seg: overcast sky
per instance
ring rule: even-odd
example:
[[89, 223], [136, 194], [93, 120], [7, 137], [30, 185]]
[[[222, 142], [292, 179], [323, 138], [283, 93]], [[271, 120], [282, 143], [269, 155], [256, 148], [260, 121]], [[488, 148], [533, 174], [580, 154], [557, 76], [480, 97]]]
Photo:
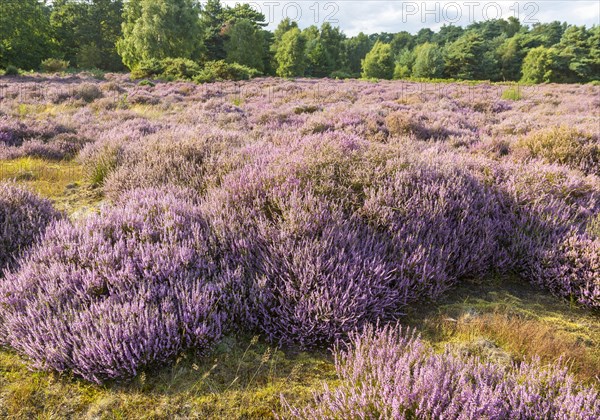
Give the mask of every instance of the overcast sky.
[[[398, 0], [392, 1], [369, 0], [363, 1], [348, 0], [326, 1], [304, 0], [285, 1], [279, 0], [259, 0], [254, 2], [248, 1], [253, 7], [262, 11], [270, 22], [269, 28], [273, 29], [286, 16], [297, 21], [302, 28], [315, 24], [319, 26], [326, 21], [342, 28], [347, 35], [355, 35], [361, 31], [366, 33], [383, 32], [398, 32], [404, 30], [415, 33], [424, 26], [436, 30], [445, 23], [464, 26], [475, 21], [513, 16], [519, 17], [521, 21], [530, 25], [536, 22], [565, 21], [572, 24], [591, 26], [600, 23], [600, 0], [593, 1], [583, 0], [559, 1], [554, 0], [536, 1], [405, 1]], [[235, 1], [224, 2], [233, 5]]]

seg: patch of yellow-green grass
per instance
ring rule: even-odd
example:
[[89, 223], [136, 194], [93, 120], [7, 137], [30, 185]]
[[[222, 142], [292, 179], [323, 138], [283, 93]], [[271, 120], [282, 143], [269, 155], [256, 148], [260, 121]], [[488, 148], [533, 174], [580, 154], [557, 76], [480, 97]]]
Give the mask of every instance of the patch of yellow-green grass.
[[37, 104], [18, 103], [14, 105], [11, 111], [12, 115], [16, 117], [35, 117], [40, 119], [47, 118], [50, 116], [67, 115], [72, 114], [80, 108], [72, 104], [35, 103]]
[[518, 86], [508, 88], [502, 92], [501, 97], [503, 99], [515, 101], [522, 99], [522, 94], [519, 86], [517, 85]]
[[175, 114], [183, 108], [170, 105], [168, 109], [163, 106], [158, 105], [140, 104], [133, 104], [129, 106], [129, 110], [134, 113], [141, 117], [151, 120], [161, 120], [165, 119], [168, 115]]
[[230, 335], [212, 353], [204, 357], [182, 356], [169, 367], [142, 373], [130, 383], [99, 386], [76, 379], [49, 373], [28, 371], [19, 357], [8, 351], [0, 352], [0, 418], [149, 418], [258, 419], [272, 418], [275, 412], [281, 412], [280, 398], [282, 394], [293, 404], [302, 404], [312, 399], [312, 391], [321, 389], [322, 382], [335, 383], [333, 363], [327, 354], [318, 352], [309, 353], [278, 350], [253, 337], [237, 338]]
[[479, 282], [464, 283], [435, 305], [413, 309], [406, 321], [417, 328], [426, 339], [439, 349], [450, 343], [463, 345], [482, 339], [490, 341], [506, 352], [516, 361], [531, 357], [538, 356], [545, 362], [553, 362], [561, 358], [569, 365], [571, 372], [584, 382], [595, 382], [600, 385], [600, 320], [600, 316], [552, 296], [517, 278], [497, 278]]
[[58, 209], [70, 214], [82, 208], [95, 205], [99, 200], [98, 194], [87, 186], [82, 166], [75, 161], [51, 161], [35, 158], [26, 157], [12, 160], [0, 160], [0, 181], [12, 181], [52, 201]]

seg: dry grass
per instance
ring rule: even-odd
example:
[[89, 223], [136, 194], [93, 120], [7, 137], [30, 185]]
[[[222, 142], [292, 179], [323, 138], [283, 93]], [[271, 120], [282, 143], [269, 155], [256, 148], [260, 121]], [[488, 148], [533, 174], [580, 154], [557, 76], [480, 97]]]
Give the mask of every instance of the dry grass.
[[519, 361], [526, 357], [538, 356], [545, 362], [552, 362], [562, 358], [569, 366], [571, 371], [583, 381], [588, 383], [600, 381], [600, 317], [585, 309], [574, 307], [526, 284], [517, 279], [505, 278], [482, 283], [466, 284], [453, 291], [439, 306], [421, 309], [412, 313], [409, 318], [409, 322], [420, 330], [424, 337], [440, 348], [449, 343], [468, 343], [481, 339], [489, 340], [509, 354], [512, 360]]
[[454, 340], [470, 342], [478, 338], [483, 337], [495, 343], [512, 355], [513, 359], [520, 360], [525, 356], [537, 355], [545, 362], [555, 361], [559, 355], [563, 355], [564, 360], [578, 377], [587, 382], [600, 377], [600, 360], [597, 354], [586, 346], [586, 340], [589, 345], [594, 343], [590, 338], [577, 337], [550, 324], [540, 321], [500, 312], [479, 315], [478, 317], [464, 314], [456, 321], [447, 321], [441, 326]]
[[143, 418], [162, 419], [185, 418], [220, 419], [258, 419], [273, 418], [275, 413], [281, 411], [280, 396], [284, 394], [287, 400], [301, 404], [311, 399], [313, 389], [318, 389], [323, 381], [334, 384], [335, 380], [333, 365], [329, 357], [323, 353], [298, 353], [273, 349], [258, 339], [228, 337], [215, 351], [206, 357], [182, 356], [171, 367], [142, 373], [130, 384], [116, 384], [100, 387], [75, 379], [51, 374], [28, 371], [18, 357], [9, 352], [0, 352], [0, 417], [25, 419], [36, 418]]
[[582, 132], [575, 128], [567, 126], [559, 126], [548, 130], [544, 130], [533, 133], [519, 140], [515, 146], [515, 151], [524, 157], [539, 158], [551, 163], [557, 163], [569, 166], [576, 169], [579, 169], [586, 173], [590, 173], [600, 175], [600, 144], [597, 137]]

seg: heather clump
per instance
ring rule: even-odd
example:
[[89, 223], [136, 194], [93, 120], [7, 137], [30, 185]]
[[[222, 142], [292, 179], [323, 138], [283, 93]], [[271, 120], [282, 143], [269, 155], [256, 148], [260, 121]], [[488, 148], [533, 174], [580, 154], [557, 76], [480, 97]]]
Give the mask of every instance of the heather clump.
[[461, 277], [486, 273], [501, 260], [495, 230], [498, 218], [494, 194], [466, 173], [436, 168], [423, 162], [396, 169], [387, 176], [385, 166], [376, 165], [375, 153], [368, 145], [346, 136], [321, 136], [306, 140], [294, 149], [284, 149], [266, 161], [227, 176], [219, 188], [209, 191], [206, 204], [214, 227], [235, 267], [243, 271], [251, 326], [259, 329], [274, 341], [300, 344], [307, 347], [331, 342], [365, 323], [398, 315], [407, 304], [420, 300], [437, 298]]
[[[402, 289], [394, 287], [395, 266], [389, 255], [385, 237], [355, 218], [349, 218], [338, 208], [304, 190], [288, 185], [270, 188], [256, 185], [260, 190], [234, 190], [232, 184], [222, 197], [223, 191], [217, 191], [208, 203], [217, 237], [221, 238], [232, 267], [242, 272], [242, 287], [246, 292], [243, 322], [252, 329], [257, 329], [275, 342], [311, 347], [328, 344], [366, 322], [399, 314], [404, 298]], [[219, 211], [218, 203], [225, 203], [227, 210]]]
[[104, 185], [106, 179], [111, 172], [117, 168], [122, 154], [122, 150], [120, 146], [115, 144], [104, 144], [99, 147], [95, 144], [92, 149], [88, 150], [81, 156], [81, 160], [85, 169], [87, 176], [87, 178], [92, 186], [96, 187]]
[[564, 238], [556, 247], [548, 249], [535, 264], [532, 280], [560, 296], [572, 299], [579, 303], [596, 309], [600, 308], [600, 238], [591, 235], [571, 233]]
[[64, 125], [52, 120], [41, 122], [41, 121], [8, 117], [2, 117], [0, 114], [0, 145], [5, 146], [11, 146], [18, 147], [28, 140], [37, 139], [47, 141], [60, 134], [68, 133], [72, 131]]
[[18, 271], [8, 273], [0, 285], [1, 340], [28, 358], [34, 367], [70, 372], [95, 382], [133, 377], [146, 367], [166, 362], [188, 348], [201, 353], [220, 337], [226, 317], [219, 303], [222, 299], [218, 264], [211, 250], [208, 227], [194, 202], [193, 195], [184, 191], [145, 190], [131, 192], [116, 206], [75, 224], [65, 221], [56, 224], [48, 230], [42, 242], [27, 255]]
[[390, 232], [397, 244], [396, 258], [400, 259], [402, 268], [415, 274], [410, 288], [416, 300], [420, 296], [427, 296], [433, 299], [438, 297], [458, 279], [467, 276], [476, 276], [504, 266], [507, 256], [501, 246], [502, 203], [495, 191], [479, 181], [465, 169], [443, 162], [414, 160], [393, 170], [392, 174], [366, 190], [366, 200], [359, 213], [372, 225]]
[[576, 173], [560, 167], [540, 165], [536, 167], [520, 164], [504, 163], [499, 165], [479, 167], [475, 165], [475, 174], [498, 191], [501, 197], [499, 218], [501, 223], [495, 228], [506, 257], [500, 271], [510, 271], [518, 273], [522, 278], [547, 289], [558, 295], [592, 307], [598, 304], [586, 297], [598, 288], [599, 271], [594, 257], [597, 246], [592, 234], [586, 232], [593, 225], [594, 217], [600, 210], [600, 198], [597, 193], [599, 183], [593, 178], [582, 178]]
[[472, 137], [477, 131], [466, 121], [457, 120], [456, 115], [451, 115], [441, 112], [437, 115], [429, 115], [422, 113], [417, 113], [402, 111], [399, 111], [388, 114], [385, 120], [386, 127], [391, 135], [412, 137], [418, 140], [445, 140], [452, 137], [463, 136]]
[[118, 158], [109, 153], [106, 160], [102, 159], [102, 155], [97, 156], [94, 178], [103, 179], [103, 189], [109, 198], [117, 198], [126, 191], [138, 188], [169, 186], [187, 187], [202, 193], [211, 185], [215, 184], [228, 172], [236, 166], [235, 159], [230, 156], [236, 156], [236, 149], [241, 146], [242, 140], [237, 134], [215, 129], [196, 130], [183, 128], [179, 130], [149, 136], [140, 141], [125, 144]]
[[101, 88], [95, 84], [91, 83], [83, 83], [75, 89], [74, 95], [76, 99], [80, 99], [87, 103], [93, 102], [97, 99], [101, 98], [103, 95]]
[[127, 119], [121, 123], [109, 128], [97, 135], [97, 140], [85, 146], [78, 155], [78, 160], [82, 163], [88, 179], [93, 186], [102, 186], [109, 174], [121, 164], [123, 157], [124, 151], [128, 144], [132, 144], [164, 128], [162, 124], [154, 123], [138, 118]]
[[24, 157], [32, 157], [58, 161], [66, 159], [71, 159], [77, 156], [78, 152], [90, 142], [89, 140], [72, 134], [64, 133], [56, 136], [51, 139], [46, 141], [39, 139], [26, 140], [22, 142], [20, 146], [12, 146], [4, 147], [0, 146], [0, 158], [5, 159], [16, 159]]
[[557, 163], [581, 170], [586, 173], [593, 174], [600, 176], [600, 141], [596, 136], [592, 136], [582, 132], [576, 128], [563, 125], [548, 130], [544, 130], [533, 133], [528, 136], [523, 138], [516, 143], [516, 148], [522, 151], [526, 157], [533, 158], [539, 158], [551, 163]]
[[353, 334], [346, 345], [339, 345], [334, 352], [336, 369], [340, 383], [335, 387], [326, 385], [323, 391], [315, 393], [314, 401], [305, 407], [291, 407], [284, 399], [283, 404], [288, 408], [287, 417], [302, 419], [341, 418], [370, 418], [393, 419], [416, 418], [539, 418], [596, 419], [600, 414], [600, 401], [596, 388], [577, 385], [565, 366], [558, 363], [546, 366], [535, 359], [505, 366], [474, 356], [457, 354], [450, 348], [438, 354], [410, 330], [394, 327], [374, 328], [369, 326]]
[[20, 188], [13, 184], [1, 183], [0, 188], [0, 275], [7, 266], [14, 265], [19, 256], [28, 250], [44, 233], [48, 225], [60, 218], [60, 214], [54, 209], [49, 201], [38, 197], [30, 192]]

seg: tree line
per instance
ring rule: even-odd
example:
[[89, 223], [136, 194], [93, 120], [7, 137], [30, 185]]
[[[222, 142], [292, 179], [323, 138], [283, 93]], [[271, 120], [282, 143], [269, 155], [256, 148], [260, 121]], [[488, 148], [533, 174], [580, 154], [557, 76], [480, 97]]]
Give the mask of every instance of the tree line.
[[587, 82], [600, 79], [600, 26], [586, 27], [557, 22], [523, 25], [514, 17], [473, 23], [465, 27], [445, 25], [437, 32], [424, 28], [414, 35], [408, 32], [363, 34], [348, 37], [339, 28], [327, 23], [302, 29], [292, 20], [284, 18], [274, 31], [268, 31], [265, 16], [246, 4], [224, 5], [218, 0], [210, 0], [202, 6], [198, 0], [54, 0], [51, 4], [37, 0], [7, 0], [0, 4], [0, 68], [15, 66], [27, 70], [38, 69], [43, 59], [54, 58], [65, 60], [73, 68], [112, 71], [135, 70], [163, 60], [184, 59], [200, 67], [216, 62], [236, 63], [259, 74], [287, 77], [358, 77], [387, 79], [414, 78], [541, 82]]

